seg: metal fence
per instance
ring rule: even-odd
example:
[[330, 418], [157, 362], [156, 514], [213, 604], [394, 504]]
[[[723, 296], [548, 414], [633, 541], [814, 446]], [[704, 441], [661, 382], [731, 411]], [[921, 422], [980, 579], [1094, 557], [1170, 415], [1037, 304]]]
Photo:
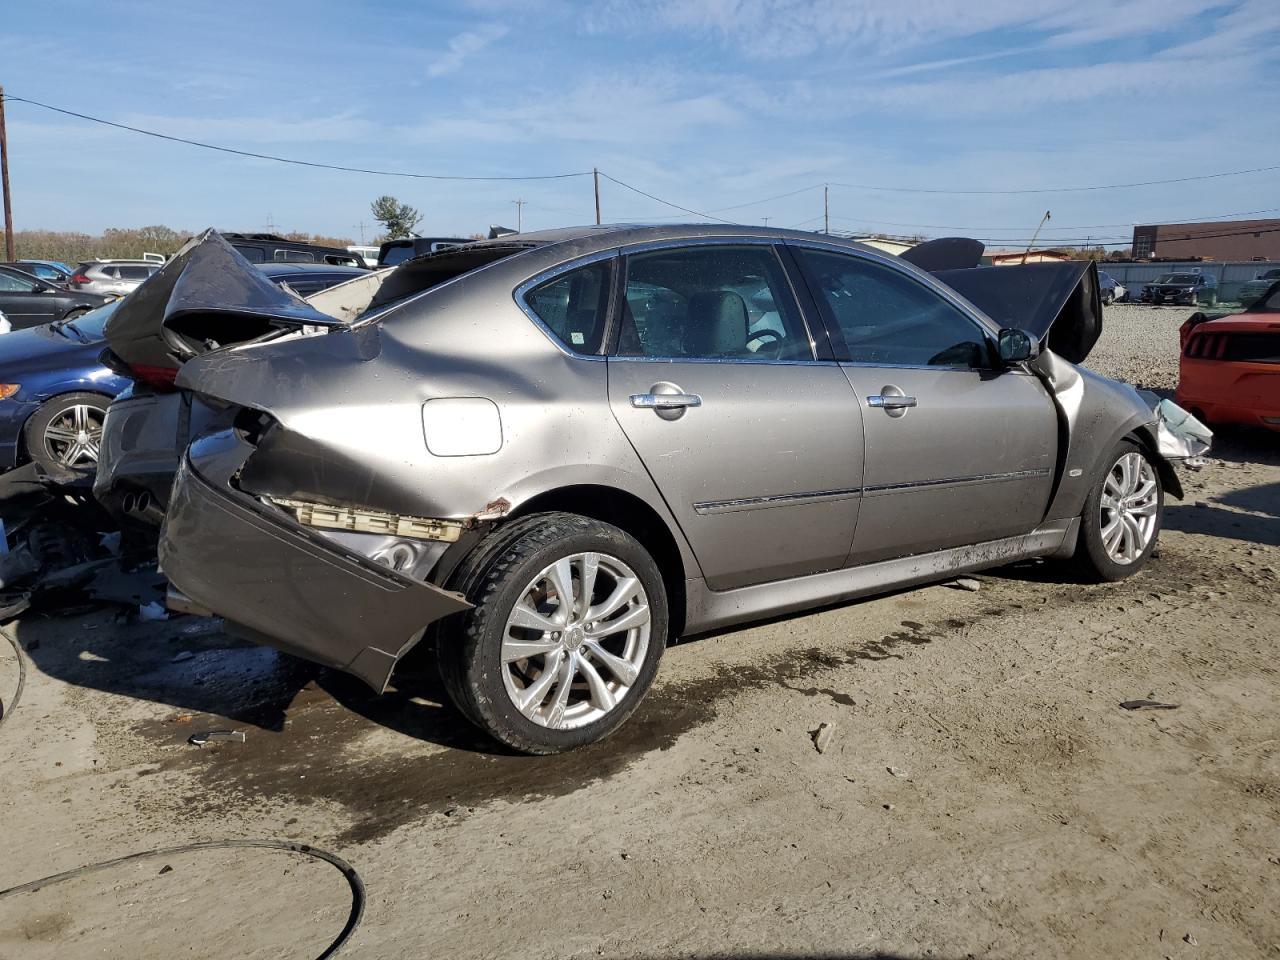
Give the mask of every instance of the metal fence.
[[1218, 300], [1238, 302], [1241, 286], [1246, 282], [1254, 279], [1266, 271], [1280, 267], [1280, 263], [1266, 261], [1180, 262], [1138, 263], [1116, 263], [1100, 261], [1098, 265], [1100, 270], [1108, 274], [1125, 287], [1131, 299], [1137, 299], [1143, 285], [1166, 273], [1201, 273], [1214, 277], [1218, 285]]

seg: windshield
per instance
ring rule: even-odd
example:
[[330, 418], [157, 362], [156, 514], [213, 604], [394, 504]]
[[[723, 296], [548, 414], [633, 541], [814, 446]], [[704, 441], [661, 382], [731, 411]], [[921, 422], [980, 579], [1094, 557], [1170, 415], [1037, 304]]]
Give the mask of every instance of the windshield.
[[57, 329], [63, 326], [71, 327], [89, 341], [105, 340], [104, 327], [107, 321], [115, 311], [123, 299], [117, 299], [70, 320], [63, 320], [52, 325]]
[[1159, 277], [1156, 282], [1160, 284], [1196, 284], [1198, 277], [1194, 274], [1164, 274]]

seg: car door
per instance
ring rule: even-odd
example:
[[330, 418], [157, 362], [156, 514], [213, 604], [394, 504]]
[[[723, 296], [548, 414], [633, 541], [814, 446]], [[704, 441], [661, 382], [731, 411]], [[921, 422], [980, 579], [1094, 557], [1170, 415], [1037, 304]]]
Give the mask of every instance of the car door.
[[7, 316], [13, 330], [29, 328], [51, 322], [57, 318], [58, 297], [54, 293], [56, 288], [37, 279], [6, 268], [0, 268], [0, 312]]
[[771, 243], [723, 242], [635, 250], [622, 258], [624, 285], [617, 311], [615, 343], [608, 358], [609, 404], [689, 542], [710, 588], [718, 590], [839, 568], [847, 557], [857, 519], [862, 469], [862, 421], [841, 368], [833, 360], [816, 360], [814, 343], [777, 250]]
[[1017, 535], [1033, 530], [1044, 516], [1050, 497], [1057, 451], [1058, 427], [1055, 404], [1037, 377], [1023, 368], [1000, 368], [992, 339], [996, 331], [928, 276], [886, 258], [793, 245], [794, 254], [825, 317], [837, 354], [864, 413], [865, 457], [863, 500], [849, 563], [860, 564]]

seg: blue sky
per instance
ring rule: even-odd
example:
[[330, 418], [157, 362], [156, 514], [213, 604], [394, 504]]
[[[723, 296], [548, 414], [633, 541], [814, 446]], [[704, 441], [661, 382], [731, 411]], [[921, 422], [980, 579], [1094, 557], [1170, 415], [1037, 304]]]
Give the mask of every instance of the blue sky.
[[[193, 4], [46, 1], [7, 8], [0, 43], [0, 81], [11, 94], [170, 134], [325, 163], [442, 174], [515, 175], [601, 170], [664, 199], [727, 219], [820, 228], [823, 182], [952, 190], [1015, 190], [1152, 180], [1280, 164], [1280, 0], [594, 0], [476, 0], [454, 3], [294, 2]], [[514, 199], [523, 198], [526, 230], [592, 220], [591, 178], [515, 183], [438, 182], [304, 169], [166, 143], [10, 102], [8, 109], [15, 226], [100, 231], [103, 227], [165, 223], [180, 229], [293, 229], [357, 237], [374, 195], [391, 193], [424, 211], [423, 233], [470, 233], [515, 220]], [[1054, 213], [1045, 238], [1126, 237], [1130, 223], [1280, 208], [1280, 170], [1169, 186], [1052, 194], [990, 195], [904, 193], [831, 186], [833, 229], [1026, 238], [1047, 208]], [[605, 181], [602, 192], [605, 221], [695, 219]]]

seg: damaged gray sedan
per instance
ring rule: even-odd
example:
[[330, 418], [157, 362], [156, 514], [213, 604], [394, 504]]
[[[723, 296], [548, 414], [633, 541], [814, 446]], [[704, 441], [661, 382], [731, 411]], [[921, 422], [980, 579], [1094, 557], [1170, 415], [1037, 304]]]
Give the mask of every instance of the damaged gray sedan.
[[1182, 496], [1151, 406], [1131, 388], [1078, 367], [1102, 332], [1097, 273], [1091, 262], [986, 268], [963, 249], [922, 247], [916, 265], [855, 243], [786, 230], [695, 226], [582, 228], [509, 237], [425, 256], [335, 289], [329, 307], [265, 287], [215, 233], [197, 239], [124, 304], [106, 329], [116, 366], [177, 389], [192, 407], [161, 534], [160, 555], [175, 608], [217, 614], [249, 638], [356, 675], [381, 692], [406, 651], [430, 634], [449, 693], [469, 719], [515, 750], [547, 754], [597, 740], [618, 727], [642, 700], [669, 639], [1033, 557], [1070, 558], [1091, 577], [1112, 581], [1139, 571], [1157, 543], [1165, 491]]

